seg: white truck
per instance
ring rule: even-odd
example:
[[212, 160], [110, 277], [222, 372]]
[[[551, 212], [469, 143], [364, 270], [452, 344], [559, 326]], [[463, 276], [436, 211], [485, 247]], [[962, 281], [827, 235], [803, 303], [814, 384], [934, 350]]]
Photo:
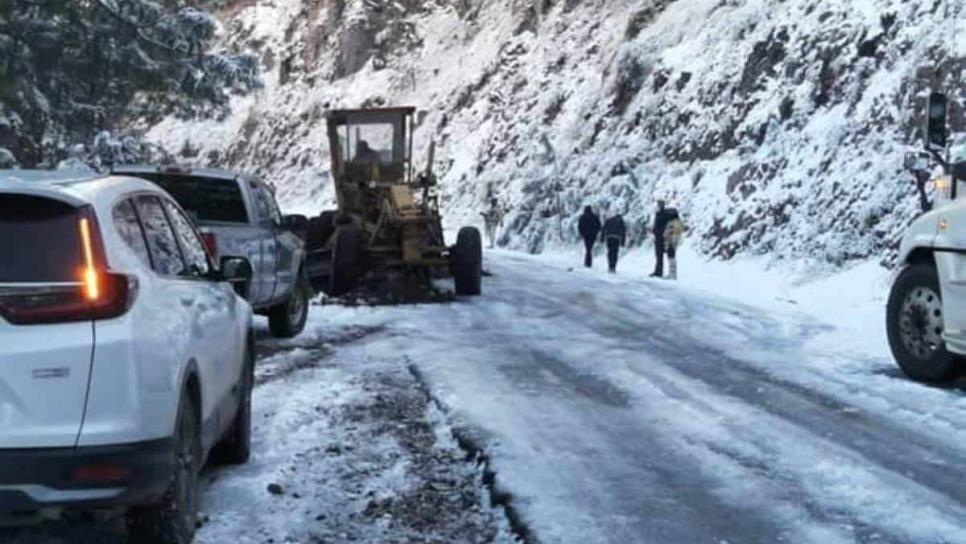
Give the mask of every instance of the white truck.
[[[916, 154], [907, 158], [907, 166], [917, 174], [925, 213], [908, 228], [901, 242], [898, 257], [899, 270], [895, 278], [887, 304], [887, 333], [891, 350], [897, 363], [911, 379], [927, 382], [944, 382], [955, 378], [966, 365], [961, 364], [966, 358], [966, 162], [955, 163], [948, 158], [947, 97], [937, 93], [930, 97], [926, 130], [926, 154]], [[925, 195], [924, 185], [933, 161], [940, 164], [945, 174], [934, 181], [935, 195], [931, 203]]]

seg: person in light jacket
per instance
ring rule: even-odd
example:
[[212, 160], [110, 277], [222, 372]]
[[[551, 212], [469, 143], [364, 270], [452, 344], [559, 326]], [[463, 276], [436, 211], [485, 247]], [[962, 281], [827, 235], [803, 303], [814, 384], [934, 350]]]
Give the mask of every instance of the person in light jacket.
[[497, 229], [503, 225], [504, 214], [496, 198], [492, 198], [489, 207], [486, 211], [481, 213], [484, 219], [485, 229], [486, 235], [488, 239], [489, 249], [494, 249], [497, 235]]

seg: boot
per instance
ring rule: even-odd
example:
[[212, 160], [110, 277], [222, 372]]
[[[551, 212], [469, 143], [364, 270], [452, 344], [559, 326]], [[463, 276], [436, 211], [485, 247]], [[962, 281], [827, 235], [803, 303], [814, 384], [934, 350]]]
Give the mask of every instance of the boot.
[[676, 280], [677, 278], [677, 267], [675, 258], [671, 258], [669, 261], [669, 274], [667, 279]]

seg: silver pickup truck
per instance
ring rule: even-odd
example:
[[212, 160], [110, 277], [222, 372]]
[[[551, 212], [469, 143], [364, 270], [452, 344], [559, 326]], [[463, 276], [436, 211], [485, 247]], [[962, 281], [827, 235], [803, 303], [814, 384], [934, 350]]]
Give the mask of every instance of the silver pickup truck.
[[139, 177], [154, 182], [167, 191], [195, 221], [205, 243], [217, 262], [220, 256], [243, 256], [251, 262], [254, 274], [248, 293], [243, 293], [257, 313], [267, 316], [272, 334], [279, 337], [293, 337], [304, 329], [312, 290], [306, 274], [304, 241], [298, 235], [308, 226], [305, 216], [282, 216], [273, 192], [265, 183], [232, 172], [209, 169], [191, 169], [183, 167], [119, 166], [113, 168], [113, 174]]

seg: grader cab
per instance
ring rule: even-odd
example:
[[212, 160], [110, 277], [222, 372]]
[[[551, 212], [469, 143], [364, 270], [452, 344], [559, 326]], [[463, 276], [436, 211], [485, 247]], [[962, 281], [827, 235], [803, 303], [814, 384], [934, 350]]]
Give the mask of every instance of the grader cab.
[[331, 157], [331, 169], [338, 206], [336, 210], [325, 211], [310, 221], [306, 243], [309, 254], [310, 277], [321, 279], [317, 287], [331, 295], [341, 295], [351, 290], [367, 275], [375, 274], [401, 280], [414, 278], [427, 283], [434, 278], [453, 275], [456, 295], [479, 295], [481, 290], [482, 243], [479, 231], [471, 226], [460, 229], [455, 246], [446, 246], [432, 169], [434, 146], [430, 145], [428, 167], [417, 174], [413, 160], [413, 138], [415, 108], [383, 108], [355, 110], [334, 110], [327, 113], [327, 128]]

